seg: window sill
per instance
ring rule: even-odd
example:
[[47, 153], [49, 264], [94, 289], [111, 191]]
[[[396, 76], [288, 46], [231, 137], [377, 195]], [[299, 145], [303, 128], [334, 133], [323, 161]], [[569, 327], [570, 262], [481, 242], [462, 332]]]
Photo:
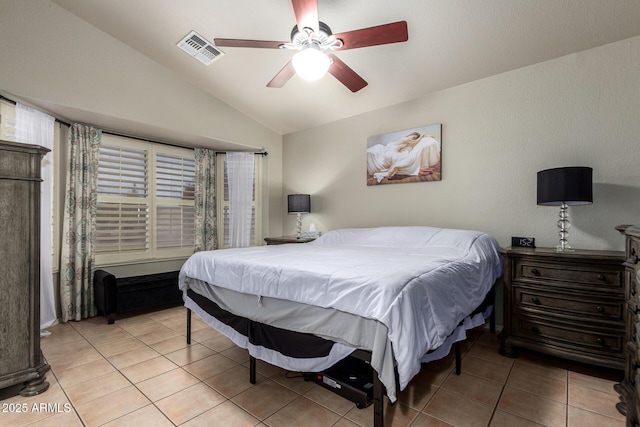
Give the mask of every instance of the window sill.
[[116, 262], [96, 263], [95, 268], [103, 268], [123, 266], [134, 265], [140, 265], [162, 263], [166, 262], [181, 261], [186, 261], [190, 256], [180, 256], [178, 257], [166, 258], [150, 259], [138, 260], [122, 262]]

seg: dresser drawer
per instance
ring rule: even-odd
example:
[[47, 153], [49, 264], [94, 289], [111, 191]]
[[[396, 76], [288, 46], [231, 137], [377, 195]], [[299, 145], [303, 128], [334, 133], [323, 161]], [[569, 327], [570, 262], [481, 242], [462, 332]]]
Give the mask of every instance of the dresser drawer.
[[588, 264], [548, 264], [529, 261], [525, 259], [516, 262], [515, 275], [515, 281], [521, 278], [538, 281], [547, 281], [551, 280], [571, 284], [575, 284], [581, 287], [588, 288], [597, 287], [614, 288], [618, 288], [622, 289], [623, 283], [620, 269], [611, 269], [592, 267]]
[[523, 315], [513, 315], [512, 334], [526, 339], [542, 341], [547, 343], [570, 347], [578, 347], [592, 352], [607, 353], [618, 353], [622, 359], [625, 345], [623, 329], [617, 330], [602, 328], [590, 328], [582, 325], [565, 322], [559, 323], [548, 318]]
[[515, 287], [514, 304], [516, 309], [528, 309], [562, 313], [569, 313], [579, 316], [583, 316], [589, 320], [604, 320], [623, 321], [624, 316], [625, 304], [620, 298], [590, 297], [581, 295], [558, 293], [523, 287]]

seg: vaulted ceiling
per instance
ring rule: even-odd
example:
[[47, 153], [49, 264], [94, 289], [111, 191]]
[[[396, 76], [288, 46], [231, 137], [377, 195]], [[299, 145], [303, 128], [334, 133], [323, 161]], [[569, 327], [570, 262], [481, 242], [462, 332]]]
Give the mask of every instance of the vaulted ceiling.
[[403, 20], [408, 22], [409, 41], [340, 52], [336, 55], [369, 83], [363, 90], [353, 93], [329, 74], [317, 82], [307, 82], [295, 76], [281, 88], [267, 88], [267, 84], [295, 53], [287, 50], [223, 47], [224, 55], [207, 67], [175, 46], [192, 29], [210, 41], [216, 38], [235, 38], [261, 40], [288, 41], [296, 20], [290, 0], [52, 0], [57, 4], [177, 74], [198, 87], [281, 134], [291, 133], [426, 95], [433, 92], [587, 49], [640, 35], [640, 1], [633, 0], [318, 0], [319, 18], [337, 33]]

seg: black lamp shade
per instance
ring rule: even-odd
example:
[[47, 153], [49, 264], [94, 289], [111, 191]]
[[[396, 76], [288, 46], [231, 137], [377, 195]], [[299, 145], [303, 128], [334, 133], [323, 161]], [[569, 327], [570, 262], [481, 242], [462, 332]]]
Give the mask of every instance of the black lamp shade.
[[310, 213], [310, 195], [306, 194], [292, 194], [288, 196], [288, 213]]
[[537, 173], [537, 205], [558, 206], [565, 202], [568, 205], [583, 205], [593, 203], [592, 184], [592, 168], [588, 167], [564, 167], [544, 170]]

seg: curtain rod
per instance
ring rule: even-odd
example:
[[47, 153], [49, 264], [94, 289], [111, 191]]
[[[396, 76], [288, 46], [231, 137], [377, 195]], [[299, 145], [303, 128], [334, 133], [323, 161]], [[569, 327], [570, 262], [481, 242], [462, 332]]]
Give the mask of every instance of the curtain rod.
[[[191, 149], [196, 148], [206, 148], [204, 147], [191, 147], [160, 141], [130, 135], [124, 134], [103, 130], [102, 133], [114, 136], [130, 138], [143, 141], [148, 142], [181, 148]], [[264, 151], [254, 152], [255, 155], [268, 155], [268, 152]], [[215, 154], [225, 154], [227, 151], [215, 151]], [[232, 151], [239, 151], [237, 150], [229, 150]]]
[[166, 142], [154, 140], [137, 136], [110, 131], [101, 129], [103, 134], [127, 138], [148, 142], [165, 145], [180, 148], [187, 148], [189, 149], [194, 148]]
[[[4, 100], [11, 104], [16, 105], [18, 102], [8, 98], [7, 97], [0, 94], [0, 100]], [[61, 123], [70, 127], [72, 125], [60, 119], [52, 116], [55, 120], [56, 122]], [[28, 107], [33, 108], [32, 106], [28, 105], [27, 104]], [[39, 112], [40, 110], [36, 108]], [[47, 114], [51, 115], [52, 114], [46, 113]]]
[[13, 103], [11, 104], [16, 105], [16, 101], [10, 99], [5, 97], [4, 96], [0, 94], [0, 100], [4, 100], [10, 102], [8, 103]]
[[[259, 152], [253, 152], [254, 155], [260, 155], [267, 156], [269, 152], [265, 151], [261, 151]], [[229, 152], [243, 152], [241, 151], [235, 151], [232, 150], [228, 151], [215, 151], [215, 154], [225, 154]]]
[[[181, 145], [160, 141], [140, 137], [131, 135], [123, 134], [111, 131], [103, 130], [102, 132], [109, 135], [128, 138], [154, 143], [166, 145], [181, 148], [193, 149], [195, 147], [189, 147]], [[0, 100], [4, 100], [14, 105], [18, 103], [16, 101], [8, 98], [0, 94]], [[264, 151], [254, 152], [254, 154], [268, 156], [268, 152]], [[55, 120], [65, 125], [70, 127], [72, 125], [57, 118]], [[215, 154], [225, 154], [227, 151], [215, 151]]]

